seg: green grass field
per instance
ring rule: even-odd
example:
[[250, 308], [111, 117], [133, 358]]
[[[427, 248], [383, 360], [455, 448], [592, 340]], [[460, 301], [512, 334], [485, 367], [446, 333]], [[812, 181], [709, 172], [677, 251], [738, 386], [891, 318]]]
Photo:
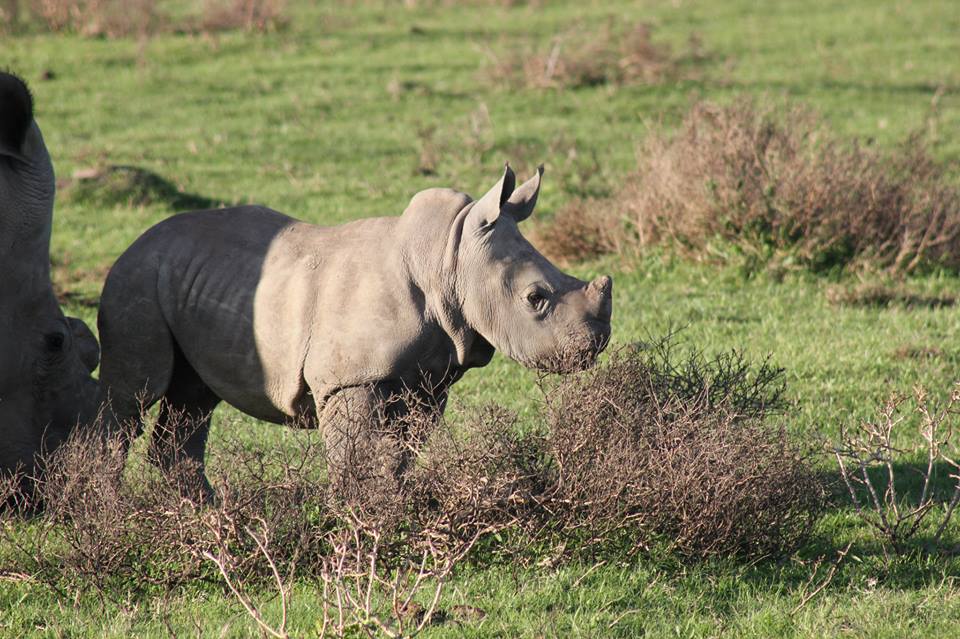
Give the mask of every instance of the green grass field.
[[[918, 131], [960, 181], [960, 9], [950, 0], [816, 2], [712, 0], [701, 2], [544, 2], [542, 7], [431, 4], [408, 10], [400, 2], [290, 3], [288, 27], [269, 34], [159, 35], [145, 43], [35, 33], [0, 37], [0, 64], [21, 74], [32, 86], [45, 139], [62, 185], [56, 209], [52, 251], [57, 285], [71, 292], [65, 311], [95, 324], [96, 302], [106, 269], [139, 234], [174, 211], [161, 196], [138, 206], [106, 202], [69, 184], [75, 171], [106, 165], [129, 165], [149, 170], [188, 194], [218, 202], [259, 202], [314, 223], [333, 224], [366, 216], [399, 214], [415, 191], [432, 186], [452, 186], [476, 195], [493, 182], [507, 159], [524, 174], [543, 161], [547, 167], [538, 215], [546, 217], [573, 197], [611, 193], [634, 164], [638, 145], [650, 130], [671, 129], [696, 99], [727, 101], [744, 94], [762, 101], [793, 100], [817, 109], [831, 129], [889, 149]], [[457, 575], [440, 606], [473, 605], [487, 612], [483, 620], [431, 625], [425, 636], [622, 637], [790, 636], [953, 637], [960, 631], [960, 558], [915, 551], [886, 564], [871, 531], [839, 501], [819, 523], [812, 541], [794, 556], [780, 561], [684, 563], [669, 556], [547, 568], [467, 567]], [[800, 439], [830, 440], [842, 424], [872, 417], [888, 394], [922, 384], [942, 400], [960, 377], [960, 317], [956, 308], [900, 305], [855, 307], [830, 304], [827, 288], [853, 284], [853, 275], [820, 278], [802, 273], [746, 275], [734, 265], [698, 264], [658, 251], [634, 261], [608, 258], [569, 269], [582, 278], [610, 271], [615, 279], [614, 342], [622, 346], [681, 327], [682, 342], [711, 354], [734, 348], [784, 367], [792, 407], [781, 420]], [[30, 580], [0, 580], [0, 637], [253, 636], [257, 627], [222, 588], [207, 584], [164, 598], [103, 604], [94, 596], [64, 601]], [[683, 60], [681, 78], [655, 85], [597, 86], [563, 90], [509, 89], [489, 77], [490, 59], [521, 61], [532, 49], [548, 50], [553, 36], [573, 29], [598, 30], [612, 20], [614, 24], [651, 23], [655, 38], [683, 57], [692, 33], [702, 39], [703, 57]], [[525, 413], [537, 402], [533, 375], [499, 355], [489, 367], [469, 373], [453, 392], [451, 409], [490, 401]], [[293, 590], [290, 627], [293, 636], [315, 636], [320, 615], [311, 584], [303, 582]], [[850, 554], [827, 587], [793, 614], [805, 595], [816, 557], [832, 557], [852, 541]], [[267, 445], [282, 437], [282, 430], [220, 408], [209, 446], [218, 446], [218, 420]], [[960, 294], [957, 275], [929, 274], [904, 284], [923, 295]], [[435, 158], [435, 175], [418, 171], [425, 153]]]

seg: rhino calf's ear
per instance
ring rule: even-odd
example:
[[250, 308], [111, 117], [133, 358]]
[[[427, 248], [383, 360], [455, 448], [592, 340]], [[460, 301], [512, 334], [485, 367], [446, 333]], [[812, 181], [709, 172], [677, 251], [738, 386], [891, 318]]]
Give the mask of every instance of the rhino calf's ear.
[[490, 227], [495, 223], [499, 216], [503, 207], [514, 190], [516, 182], [515, 175], [509, 164], [505, 164], [503, 175], [499, 181], [482, 197], [475, 203], [472, 212], [482, 227]]
[[545, 167], [541, 164], [537, 169], [536, 174], [513, 192], [502, 206], [502, 212], [509, 215], [518, 223], [526, 219], [533, 211], [536, 204], [540, 188], [541, 178]]
[[28, 130], [33, 119], [33, 101], [27, 85], [18, 77], [12, 74], [0, 71], [0, 155], [4, 152], [20, 152]]

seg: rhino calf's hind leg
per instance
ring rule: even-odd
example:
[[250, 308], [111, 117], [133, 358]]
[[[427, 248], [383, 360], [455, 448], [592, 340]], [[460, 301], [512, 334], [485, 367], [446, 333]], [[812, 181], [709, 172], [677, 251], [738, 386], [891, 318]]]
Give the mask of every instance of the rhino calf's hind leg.
[[106, 286], [101, 302], [98, 323], [101, 345], [100, 391], [99, 402], [103, 412], [101, 426], [106, 436], [120, 436], [125, 444], [142, 433], [145, 412], [166, 394], [178, 354], [176, 345], [158, 305], [142, 299], [131, 300], [125, 290], [115, 291]]
[[169, 385], [161, 401], [158, 419], [152, 435], [148, 454], [150, 461], [163, 470], [181, 473], [178, 477], [181, 492], [187, 497], [210, 501], [213, 497], [213, 491], [204, 473], [204, 457], [212, 411], [221, 400], [203, 381], [182, 355], [178, 351]]

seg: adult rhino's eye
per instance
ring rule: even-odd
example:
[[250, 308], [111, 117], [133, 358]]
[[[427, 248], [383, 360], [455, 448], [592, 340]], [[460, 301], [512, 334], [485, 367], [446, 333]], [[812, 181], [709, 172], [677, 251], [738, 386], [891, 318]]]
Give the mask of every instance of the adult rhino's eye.
[[44, 335], [44, 339], [47, 350], [54, 352], [60, 352], [63, 348], [65, 340], [65, 334], [58, 332], [52, 332]]

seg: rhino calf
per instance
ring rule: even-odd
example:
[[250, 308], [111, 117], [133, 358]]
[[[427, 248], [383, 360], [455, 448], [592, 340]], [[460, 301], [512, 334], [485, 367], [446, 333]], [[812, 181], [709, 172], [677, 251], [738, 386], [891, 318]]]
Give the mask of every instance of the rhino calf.
[[[452, 189], [428, 189], [415, 195], [401, 217], [367, 218], [331, 228], [303, 223], [267, 208], [251, 206], [177, 214], [148, 230], [118, 259], [106, 278], [98, 320], [102, 348], [101, 393], [109, 428], [140, 417], [143, 408], [163, 399], [151, 446], [153, 460], [169, 466], [181, 452], [197, 463], [199, 487], [209, 496], [202, 464], [211, 411], [221, 400], [258, 419], [279, 423], [305, 420], [323, 429], [332, 461], [343, 460], [344, 414], [372, 416], [405, 389], [427, 394], [442, 410], [449, 389], [468, 369], [487, 365], [496, 348], [526, 366], [561, 372], [591, 364], [609, 340], [613, 281], [604, 275], [587, 284], [558, 270], [521, 235], [517, 225], [531, 214], [538, 196], [542, 169], [519, 188], [508, 166], [499, 182], [477, 201]], [[390, 403], [394, 418], [407, 409]]]

